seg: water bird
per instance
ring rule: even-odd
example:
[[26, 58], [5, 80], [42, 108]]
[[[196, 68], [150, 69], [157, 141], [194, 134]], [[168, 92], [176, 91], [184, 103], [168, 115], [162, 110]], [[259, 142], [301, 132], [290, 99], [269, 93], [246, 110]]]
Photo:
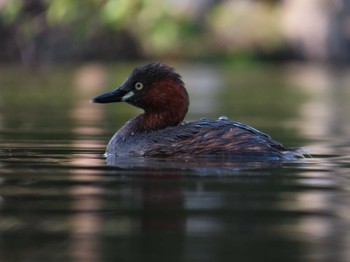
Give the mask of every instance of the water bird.
[[302, 157], [299, 149], [286, 148], [280, 143], [275, 141], [268, 135], [248, 125], [230, 120], [225, 116], [215, 120], [205, 118], [191, 122], [183, 122], [189, 106], [189, 96], [181, 77], [173, 67], [160, 63], [150, 63], [135, 67], [124, 83], [114, 90], [100, 95], [92, 99], [91, 102], [98, 103], [125, 102], [142, 109], [143, 113], [130, 120], [116, 132], [109, 142], [106, 151], [106, 155], [125, 156], [156, 157], [165, 157], [180, 158], [204, 156], [213, 157], [230, 157], [277, 160], [292, 160]]

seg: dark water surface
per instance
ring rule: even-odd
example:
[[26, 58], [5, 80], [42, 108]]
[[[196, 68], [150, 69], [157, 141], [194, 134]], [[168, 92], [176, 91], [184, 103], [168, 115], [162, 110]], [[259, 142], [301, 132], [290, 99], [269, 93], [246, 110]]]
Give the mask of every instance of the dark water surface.
[[240, 160], [178, 160], [123, 158], [110, 160], [108, 166], [103, 155], [105, 146], [115, 130], [140, 111], [126, 104], [100, 105], [88, 103], [90, 98], [117, 85], [124, 80], [133, 65], [119, 65], [107, 66], [92, 64], [66, 68], [50, 68], [37, 71], [28, 71], [14, 67], [0, 66], [0, 261], [259, 261], [350, 261], [350, 73], [346, 70], [337, 70], [314, 66], [288, 66], [276, 68], [234, 69], [224, 66], [215, 69], [204, 65], [178, 65], [178, 71], [183, 75], [191, 97], [191, 108], [187, 120], [203, 117], [217, 118], [221, 115], [249, 124], [269, 134], [286, 145], [307, 147], [312, 158], [292, 162], [268, 162]]

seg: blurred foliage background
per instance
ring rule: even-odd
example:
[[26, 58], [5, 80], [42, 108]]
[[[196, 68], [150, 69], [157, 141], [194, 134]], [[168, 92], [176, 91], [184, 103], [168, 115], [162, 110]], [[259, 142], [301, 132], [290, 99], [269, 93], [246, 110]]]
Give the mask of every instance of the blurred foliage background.
[[201, 0], [194, 1], [188, 0], [0, 0], [0, 62], [20, 62], [26, 65], [53, 62], [64, 62], [98, 60], [106, 61], [148, 59], [195, 59], [204, 60], [223, 59], [283, 61], [294, 59], [339, 63], [348, 63], [350, 59], [350, 1], [346, 0]]

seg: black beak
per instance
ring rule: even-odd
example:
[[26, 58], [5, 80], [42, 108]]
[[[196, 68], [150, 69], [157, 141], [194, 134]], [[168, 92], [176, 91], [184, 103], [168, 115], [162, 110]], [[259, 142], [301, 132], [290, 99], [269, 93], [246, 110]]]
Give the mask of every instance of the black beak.
[[100, 95], [96, 97], [91, 99], [90, 101], [94, 103], [105, 103], [118, 102], [125, 101], [125, 95], [129, 92], [124, 90], [119, 87], [119, 88], [116, 89], [110, 92], [105, 93]]

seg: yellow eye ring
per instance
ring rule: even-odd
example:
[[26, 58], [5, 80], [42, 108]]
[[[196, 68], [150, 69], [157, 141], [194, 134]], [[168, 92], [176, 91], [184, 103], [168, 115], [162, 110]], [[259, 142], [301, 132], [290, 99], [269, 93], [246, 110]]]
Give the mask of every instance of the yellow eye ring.
[[143, 88], [143, 84], [141, 82], [137, 82], [135, 85], [135, 89], [137, 90], [141, 90]]

